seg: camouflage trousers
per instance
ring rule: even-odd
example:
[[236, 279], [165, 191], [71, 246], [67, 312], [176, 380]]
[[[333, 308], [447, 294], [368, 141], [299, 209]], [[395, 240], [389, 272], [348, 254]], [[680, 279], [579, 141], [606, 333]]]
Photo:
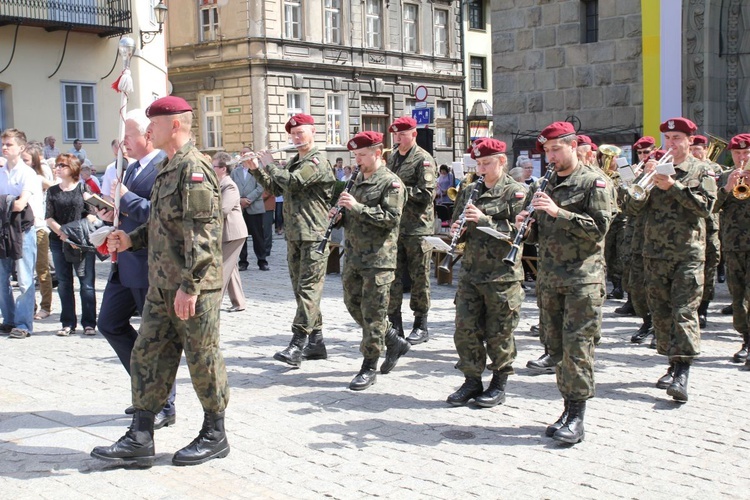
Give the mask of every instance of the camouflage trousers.
[[602, 321], [602, 305], [605, 295], [604, 283], [595, 283], [558, 287], [545, 287], [539, 290], [543, 306], [540, 311], [541, 323], [548, 352], [557, 363], [556, 369], [557, 385], [563, 398], [574, 401], [580, 401], [592, 398], [595, 394], [594, 365], [595, 337], [600, 336]]
[[630, 278], [631, 280], [630, 266], [633, 256], [631, 249], [632, 239], [634, 230], [632, 225], [627, 224], [623, 230], [623, 237], [620, 250], [619, 249], [622, 260], [622, 285], [624, 290], [630, 293], [631, 291]]
[[702, 294], [704, 261], [676, 261], [644, 257], [644, 265], [649, 308], [652, 314], [652, 318], [657, 344], [657, 353], [669, 356], [670, 362], [689, 362], [700, 353], [700, 331], [697, 310]]
[[400, 235], [398, 242], [397, 268], [395, 272], [395, 278], [391, 286], [388, 313], [393, 314], [400, 312], [403, 299], [403, 288], [402, 277], [407, 270], [411, 279], [410, 308], [416, 316], [423, 316], [428, 313], [430, 306], [430, 284], [431, 246], [424, 241], [422, 236], [410, 236]]
[[229, 388], [224, 360], [219, 347], [219, 315], [221, 299], [221, 290], [202, 291], [197, 299], [195, 315], [184, 322], [175, 315], [174, 302], [177, 291], [149, 287], [146, 297], [140, 331], [133, 348], [131, 359], [131, 376], [133, 404], [136, 408], [158, 413], [164, 406], [173, 385], [183, 351], [185, 355], [193, 386], [204, 411], [213, 413], [225, 411], [229, 398]]
[[329, 251], [327, 247], [323, 255], [317, 253], [318, 242], [300, 241], [287, 241], [287, 258], [292, 287], [297, 305], [295, 316], [292, 325], [292, 332], [308, 335], [313, 331], [322, 330], [322, 317], [320, 306], [324, 285], [327, 262]]
[[623, 253], [625, 233], [624, 231], [625, 227], [624, 220], [618, 216], [613, 222], [605, 236], [605, 244], [604, 251], [607, 273], [607, 280], [613, 281], [622, 277], [624, 268]]
[[632, 254], [629, 269], [629, 277], [630, 285], [629, 296], [637, 316], [644, 319], [650, 312], [646, 290], [645, 282], [644, 259], [642, 254]]
[[707, 225], [706, 236], [706, 254], [704, 268], [704, 283], [702, 295], [702, 301], [709, 301], [713, 300], [715, 291], [715, 285], [717, 269], [721, 258], [721, 249], [720, 244], [719, 231]]
[[513, 374], [512, 364], [516, 358], [517, 352], [513, 333], [519, 322], [521, 306], [525, 295], [520, 282], [497, 282], [475, 283], [467, 276], [459, 281], [455, 299], [456, 311], [454, 342], [459, 358], [458, 369], [468, 378], [481, 378], [486, 366], [486, 359], [488, 355], [492, 363], [486, 368], [508, 374]]
[[342, 279], [344, 294], [344, 301], [348, 311], [355, 321], [363, 329], [360, 350], [365, 359], [378, 359], [384, 348], [385, 335], [390, 326], [387, 319], [387, 314], [389, 299], [389, 292], [394, 276], [394, 271], [386, 269], [360, 269], [345, 263]]
[[727, 268], [726, 272], [728, 288], [732, 297], [733, 319], [733, 326], [739, 333], [744, 334], [750, 332], [750, 325], [748, 315], [748, 307], [750, 303], [750, 252], [741, 252], [725, 251], [724, 255]]

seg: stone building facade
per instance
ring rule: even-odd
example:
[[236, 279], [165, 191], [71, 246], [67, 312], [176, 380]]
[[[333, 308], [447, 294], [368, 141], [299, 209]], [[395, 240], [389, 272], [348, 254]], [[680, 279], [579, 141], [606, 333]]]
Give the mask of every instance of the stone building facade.
[[283, 127], [290, 115], [300, 111], [313, 115], [318, 125], [316, 142], [333, 162], [337, 156], [351, 162], [345, 143], [350, 136], [361, 130], [385, 130], [394, 118], [410, 113], [416, 105], [415, 89], [422, 84], [428, 91], [427, 106], [434, 108], [433, 137], [434, 152], [438, 161], [451, 161], [463, 148], [464, 101], [458, 2], [447, 0], [268, 0], [262, 1], [170, 0], [168, 17], [168, 64], [173, 93], [186, 98], [199, 112], [195, 130], [198, 146], [207, 151], [223, 150], [236, 151], [246, 144], [255, 150], [284, 147], [289, 142]]

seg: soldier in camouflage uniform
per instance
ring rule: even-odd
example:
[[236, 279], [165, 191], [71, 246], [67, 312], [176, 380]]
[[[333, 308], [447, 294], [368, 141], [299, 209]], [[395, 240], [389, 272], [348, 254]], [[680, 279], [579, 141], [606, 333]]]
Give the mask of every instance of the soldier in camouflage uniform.
[[159, 167], [152, 192], [152, 204], [148, 222], [128, 234], [118, 229], [107, 238], [110, 251], [148, 249], [149, 288], [142, 317], [141, 330], [133, 348], [131, 363], [134, 415], [130, 429], [118, 442], [109, 447], [96, 447], [91, 456], [107, 460], [150, 466], [154, 457], [153, 427], [155, 414], [163, 408], [175, 379], [183, 349], [193, 385], [204, 411], [203, 429], [192, 443], [175, 453], [172, 461], [176, 465], [195, 465], [216, 458], [228, 456], [229, 448], [224, 429], [224, 411], [228, 403], [229, 389], [224, 361], [219, 348], [219, 313], [222, 283], [221, 250], [222, 220], [219, 183], [210, 163], [189, 140], [193, 110], [182, 98], [170, 96], [155, 101], [145, 112], [152, 122], [147, 129], [154, 145], [168, 155]]
[[[644, 247], [644, 264], [648, 301], [656, 334], [657, 352], [670, 358], [668, 372], [658, 380], [657, 387], [667, 389], [667, 393], [680, 403], [688, 401], [688, 375], [693, 358], [700, 354], [700, 329], [698, 323], [697, 310], [703, 290], [705, 251], [705, 219], [712, 211], [716, 198], [716, 181], [708, 172], [709, 166], [690, 155], [689, 146], [697, 128], [692, 121], [681, 117], [668, 120], [661, 124], [660, 129], [664, 135], [664, 147], [671, 152], [676, 173], [672, 176], [661, 174], [653, 175], [654, 187], [644, 200], [630, 200], [631, 207], [637, 213], [645, 212]], [[652, 160], [645, 165], [647, 172], [655, 167], [656, 162]]]
[[744, 337], [741, 349], [733, 356], [732, 361], [736, 363], [746, 362], [740, 370], [750, 371], [750, 361], [748, 357], [748, 349], [750, 345], [750, 318], [748, 314], [748, 302], [750, 298], [750, 229], [750, 198], [742, 200], [735, 197], [733, 191], [740, 178], [744, 179], [744, 183], [750, 186], [750, 171], [746, 170], [750, 164], [750, 134], [739, 134], [731, 139], [728, 146], [736, 168], [721, 175], [714, 213], [722, 210], [722, 242], [727, 268], [727, 283], [732, 297], [733, 327]]
[[[338, 204], [342, 209], [345, 232], [345, 261], [342, 279], [345, 306], [363, 331], [360, 352], [365, 356], [361, 369], [351, 382], [349, 388], [356, 391], [363, 390], [375, 383], [377, 364], [384, 346], [387, 347], [386, 360], [380, 370], [385, 374], [394, 368], [398, 359], [409, 350], [410, 344], [398, 335], [397, 331], [389, 326], [387, 319], [389, 292], [396, 267], [398, 229], [405, 201], [405, 191], [398, 176], [386, 169], [382, 159], [383, 135], [377, 132], [367, 131], [355, 135], [347, 144], [348, 149], [354, 152], [360, 172], [350, 192], [341, 193]], [[334, 208], [330, 215], [337, 215]]]
[[[603, 247], [605, 236], [612, 218], [612, 205], [611, 192], [603, 174], [598, 174], [580, 163], [576, 156], [576, 139], [574, 127], [568, 122], [556, 122], [543, 129], [537, 140], [537, 149], [545, 152], [549, 165], [555, 171], [545, 192], [539, 192], [533, 187], [532, 204], [535, 220], [527, 241], [539, 243], [539, 265], [538, 292], [541, 296], [541, 326], [550, 355], [556, 362], [557, 385], [564, 399], [565, 409], [559, 419], [547, 428], [546, 435], [560, 441], [573, 444], [584, 439], [584, 416], [587, 400], [595, 396], [594, 371], [594, 341], [601, 329], [602, 315], [601, 307], [605, 296]], [[524, 210], [515, 220], [518, 227], [528, 213]]]
[[388, 129], [394, 136], [394, 145], [398, 146], [389, 157], [386, 167], [399, 176], [406, 190], [407, 200], [400, 223], [398, 249], [398, 264], [390, 293], [389, 318], [403, 337], [403, 324], [401, 314], [403, 291], [402, 278], [407, 271], [411, 279], [411, 289], [410, 306], [415, 316], [413, 328], [407, 339], [412, 345], [428, 341], [427, 315], [430, 307], [430, 268], [431, 246], [422, 239], [434, 233], [434, 211], [433, 202], [435, 195], [437, 180], [437, 174], [435, 161], [430, 154], [416, 144], [416, 121], [410, 117], [402, 117], [395, 120]]
[[333, 168], [314, 144], [315, 131], [313, 117], [300, 113], [290, 118], [285, 126], [298, 152], [284, 168], [267, 152], [261, 154], [260, 159], [265, 168], [260, 170], [254, 159], [250, 161], [250, 171], [259, 182], [276, 196], [284, 195], [283, 210], [289, 272], [297, 306], [291, 329], [293, 336], [288, 347], [276, 353], [274, 359], [298, 367], [303, 360], [326, 359], [327, 355], [322, 333], [322, 318], [320, 306], [328, 257], [328, 248], [321, 254], [315, 252], [328, 227], [327, 221], [335, 178]]
[[[512, 365], [517, 354], [513, 332], [518, 325], [524, 292], [521, 286], [524, 276], [520, 257], [512, 267], [502, 261], [510, 247], [478, 228], [487, 227], [507, 234], [513, 239], [515, 217], [524, 209], [529, 186], [513, 180], [507, 173], [506, 143], [493, 139], [488, 139], [475, 146], [471, 154], [477, 162], [477, 174], [485, 177], [482, 183], [472, 185], [461, 192], [454, 209], [452, 231], [457, 231], [460, 225], [459, 218], [465, 217], [464, 235], [465, 246], [455, 301], [456, 309], [454, 341], [459, 358], [458, 368], [465, 376], [465, 383], [446, 399], [452, 406], [464, 406], [473, 398], [479, 407], [492, 407], [505, 402], [505, 389], [508, 376], [514, 372]], [[493, 374], [491, 382], [485, 392], [481, 378], [487, 364], [488, 355], [491, 361], [489, 368]], [[472, 197], [475, 201], [468, 203]]]

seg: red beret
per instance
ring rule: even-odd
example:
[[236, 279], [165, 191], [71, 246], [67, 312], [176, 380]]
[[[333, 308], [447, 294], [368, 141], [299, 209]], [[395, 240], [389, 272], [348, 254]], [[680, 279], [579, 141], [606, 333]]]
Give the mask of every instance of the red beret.
[[471, 154], [475, 146], [479, 144], [481, 142], [487, 139], [489, 139], [485, 137], [479, 137], [470, 142], [470, 144], [466, 150], [466, 154]]
[[708, 139], [704, 136], [700, 135], [696, 135], [693, 137], [693, 141], [692, 145], [707, 145], [708, 143]]
[[580, 134], [582, 135], [577, 135], [577, 140], [578, 146], [585, 145], [593, 145], [592, 141], [588, 135], [584, 135]]
[[147, 117], [162, 116], [179, 114], [193, 111], [192, 107], [182, 98], [175, 96], [168, 96], [155, 100], [145, 111]]
[[474, 159], [497, 155], [505, 153], [507, 148], [506, 143], [493, 138], [487, 138], [475, 143], [471, 152], [471, 158]]
[[664, 157], [667, 152], [666, 151], [661, 149], [657, 149], [650, 154], [649, 159], [659, 160], [663, 157]]
[[660, 130], [662, 133], [667, 132], [677, 131], [682, 132], [689, 136], [693, 135], [697, 130], [697, 126], [690, 120], [682, 117], [678, 117], [667, 120], [660, 125]]
[[732, 150], [739, 150], [746, 149], [750, 148], [750, 134], [746, 133], [742, 134], [739, 134], [733, 137], [729, 142], [727, 149]]
[[557, 139], [570, 136], [575, 134], [575, 130], [572, 124], [568, 122], [554, 122], [542, 130], [536, 141], [536, 147], [538, 151], [543, 151], [543, 145], [549, 140]]
[[636, 141], [632, 147], [637, 150], [640, 149], [647, 149], [655, 146], [655, 139], [650, 136], [644, 136]]
[[291, 117], [288, 121], [285, 126], [285, 130], [290, 134], [292, 128], [302, 125], [314, 125], [314, 119], [312, 116], [305, 114], [296, 114]]
[[383, 144], [383, 134], [375, 131], [364, 131], [357, 134], [347, 142], [347, 148], [351, 151], [363, 148], [371, 147]]
[[389, 131], [393, 133], [415, 129], [417, 125], [416, 121], [411, 117], [405, 116], [397, 119], [389, 126]]

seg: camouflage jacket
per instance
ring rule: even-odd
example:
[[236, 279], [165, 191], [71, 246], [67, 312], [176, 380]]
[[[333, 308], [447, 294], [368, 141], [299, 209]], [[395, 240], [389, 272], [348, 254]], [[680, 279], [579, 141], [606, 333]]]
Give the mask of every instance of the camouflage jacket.
[[731, 170], [722, 174], [719, 181], [720, 188], [718, 191], [717, 200], [713, 211], [717, 212], [722, 211], [721, 224], [721, 249], [724, 251], [745, 252], [750, 251], [750, 210], [750, 198], [744, 200], [740, 200], [735, 197], [732, 192], [726, 192], [723, 188], [726, 186]]
[[395, 269], [397, 261], [398, 228], [405, 202], [405, 191], [399, 178], [382, 165], [366, 180], [361, 172], [349, 193], [359, 202], [349, 210], [343, 210], [343, 223], [345, 230], [345, 244], [346, 264], [359, 268]]
[[[720, 222], [720, 217], [718, 211], [714, 211], [706, 220], [706, 226], [707, 232], [714, 232], [719, 230]], [[723, 171], [721, 165], [711, 161], [707, 161], [706, 163], [710, 166], [707, 172], [708, 174], [713, 176], [718, 186], [721, 175]]]
[[222, 252], [221, 247], [223, 216], [221, 208], [219, 183], [211, 164], [189, 141], [171, 159], [165, 158], [157, 168], [158, 172], [154, 182], [151, 198], [151, 209], [148, 221], [130, 233], [132, 244], [131, 251], [148, 248], [149, 285], [154, 287], [171, 290], [181, 289], [188, 294], [197, 295], [203, 290], [218, 290], [222, 288]]
[[[538, 241], [539, 245], [538, 283], [545, 287], [556, 287], [583, 284], [604, 283], [605, 267], [603, 251], [605, 235], [611, 222], [613, 201], [611, 197], [612, 191], [604, 178], [604, 174], [580, 166], [558, 184], [557, 174], [553, 174], [546, 191], [559, 207], [558, 217], [554, 218], [544, 212], [534, 213], [535, 222], [529, 237], [530, 242]], [[536, 191], [539, 180], [532, 188], [531, 193]]]
[[284, 227], [287, 240], [294, 241], [321, 241], [328, 226], [328, 216], [335, 179], [334, 171], [329, 161], [314, 146], [308, 154], [301, 158], [296, 154], [284, 169], [276, 163], [251, 171], [257, 180], [276, 196], [284, 195], [283, 211]]
[[645, 221], [643, 251], [644, 257], [680, 261], [688, 260], [701, 262], [705, 261], [705, 219], [712, 211], [717, 195], [716, 183], [712, 175], [708, 175], [709, 166], [690, 155], [684, 161], [675, 167], [675, 184], [667, 191], [654, 187], [646, 199], [640, 201], [632, 199], [629, 203], [636, 214], [645, 213]]
[[[477, 227], [488, 227], [504, 233], [508, 233], [512, 241], [515, 235], [515, 218], [525, 207], [529, 188], [526, 184], [517, 182], [505, 173], [492, 188], [488, 190], [485, 185], [480, 186], [480, 194], [474, 205], [483, 213], [478, 223], [466, 222], [464, 236], [465, 246], [461, 268], [461, 277], [468, 276], [471, 281], [476, 283], [521, 281], [525, 277], [520, 257], [515, 266], [511, 267], [504, 263], [503, 259], [510, 249], [509, 245], [494, 237], [481, 231]], [[470, 195], [472, 189], [464, 189], [460, 193], [455, 206], [453, 217], [454, 222], [459, 218]]]
[[434, 211], [433, 202], [436, 190], [437, 179], [435, 162], [431, 155], [416, 144], [409, 152], [400, 166], [396, 168], [396, 160], [398, 156], [397, 149], [392, 152], [387, 163], [388, 169], [398, 175], [405, 187], [407, 200], [401, 220], [399, 235], [432, 235], [434, 231]]

